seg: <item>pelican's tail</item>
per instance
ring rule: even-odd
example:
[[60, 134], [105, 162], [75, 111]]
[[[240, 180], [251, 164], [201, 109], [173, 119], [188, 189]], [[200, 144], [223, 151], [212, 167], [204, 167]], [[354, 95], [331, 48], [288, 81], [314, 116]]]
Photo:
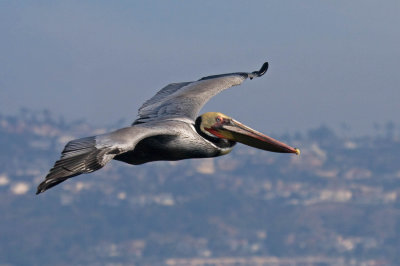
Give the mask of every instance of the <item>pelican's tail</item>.
[[54, 186], [72, 177], [85, 173], [89, 173], [97, 170], [103, 167], [112, 157], [106, 155], [105, 149], [99, 148], [101, 149], [96, 148], [96, 137], [94, 136], [70, 141], [65, 147], [60, 158], [49, 172], [44, 181], [38, 186], [36, 194], [41, 193]]

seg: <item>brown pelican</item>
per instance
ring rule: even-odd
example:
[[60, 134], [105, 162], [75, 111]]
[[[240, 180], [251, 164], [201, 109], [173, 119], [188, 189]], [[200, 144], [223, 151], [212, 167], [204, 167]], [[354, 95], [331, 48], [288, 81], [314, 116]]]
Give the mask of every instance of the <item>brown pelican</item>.
[[294, 148], [256, 131], [221, 113], [215, 112], [209, 112], [197, 117], [199, 111], [208, 100], [223, 90], [241, 84], [244, 80], [262, 76], [268, 70], [268, 63], [264, 63], [259, 71], [248, 73], [242, 72], [208, 76], [197, 81], [176, 83], [169, 84], [141, 106], [138, 113], [138, 117], [130, 127], [122, 128], [110, 133], [73, 140], [66, 145], [59, 160], [54, 165], [44, 180], [37, 188], [37, 194], [41, 193], [54, 186], [72, 177], [85, 173], [89, 173], [100, 169], [112, 159], [121, 161], [134, 165], [161, 160], [179, 160], [193, 158], [203, 158], [220, 156], [229, 153], [237, 142], [242, 143], [260, 149], [275, 152], [300, 154], [299, 149]]

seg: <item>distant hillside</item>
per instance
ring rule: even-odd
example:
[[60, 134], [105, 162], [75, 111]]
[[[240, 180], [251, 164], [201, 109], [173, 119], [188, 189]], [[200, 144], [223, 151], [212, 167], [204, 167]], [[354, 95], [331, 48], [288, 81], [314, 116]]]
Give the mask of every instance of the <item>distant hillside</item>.
[[92, 127], [83, 121], [68, 123], [60, 119], [55, 119], [47, 112], [32, 113], [25, 111], [14, 117], [0, 115], [0, 265], [265, 265], [362, 265], [395, 265], [399, 260], [400, 234], [398, 229], [400, 225], [400, 140], [398, 134], [388, 127], [383, 134], [356, 138], [339, 136], [332, 130], [324, 126], [307, 132], [275, 137], [301, 149], [301, 156], [270, 153], [238, 145], [231, 154], [219, 158], [150, 163], [139, 166], [130, 166], [116, 161], [97, 172], [76, 177], [38, 196], [35, 195], [35, 189], [59, 155], [66, 142], [71, 139], [102, 133], [117, 127], [117, 125], [102, 129]]

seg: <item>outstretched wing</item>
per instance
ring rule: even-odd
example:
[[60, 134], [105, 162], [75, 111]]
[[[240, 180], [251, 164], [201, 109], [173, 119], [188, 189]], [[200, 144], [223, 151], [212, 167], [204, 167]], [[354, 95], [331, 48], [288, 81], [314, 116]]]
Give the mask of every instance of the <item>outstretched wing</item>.
[[55, 162], [54, 166], [50, 170], [45, 179], [37, 188], [37, 194], [41, 193], [54, 186], [70, 178], [78, 175], [95, 171], [101, 168], [117, 155], [133, 150], [138, 142], [143, 139], [148, 137], [163, 134], [163, 135], [176, 134], [166, 123], [155, 123], [148, 123], [120, 129], [116, 131], [106, 134], [78, 139], [70, 141], [65, 147], [59, 160]]
[[262, 65], [259, 71], [255, 71], [251, 73], [242, 72], [216, 75], [204, 77], [197, 81], [190, 82], [174, 83], [168, 85], [162, 89], [154, 96], [143, 104], [139, 110], [138, 114], [139, 118], [134, 121], [133, 125], [156, 120], [176, 118], [188, 118], [192, 120], [195, 120], [201, 108], [205, 105], [207, 101], [220, 92], [233, 86], [241, 84], [245, 79], [249, 78], [260, 77], [268, 70], [268, 64], [267, 62]]

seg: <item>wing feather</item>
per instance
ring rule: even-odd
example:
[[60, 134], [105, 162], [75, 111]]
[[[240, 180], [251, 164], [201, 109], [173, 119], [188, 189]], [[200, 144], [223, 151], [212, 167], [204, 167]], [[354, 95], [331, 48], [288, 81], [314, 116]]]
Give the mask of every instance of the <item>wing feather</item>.
[[50, 170], [45, 179], [37, 188], [37, 194], [41, 193], [54, 186], [70, 178], [78, 175], [95, 171], [101, 168], [117, 155], [133, 150], [138, 142], [147, 137], [161, 134], [165, 135], [172, 134], [177, 134], [168, 124], [155, 122], [146, 124], [123, 128], [113, 132], [101, 135], [83, 138], [70, 141], [65, 147], [59, 160], [55, 162], [54, 166]]
[[260, 70], [250, 73], [242, 72], [216, 75], [204, 77], [197, 81], [190, 82], [174, 83], [170, 84], [162, 89], [154, 96], [143, 104], [139, 110], [138, 115], [138, 119], [134, 121], [133, 125], [156, 120], [171, 119], [175, 119], [175, 118], [195, 120], [201, 108], [214, 96], [224, 90], [233, 86], [239, 85], [246, 79], [262, 76], [268, 70], [268, 63], [264, 63]]

